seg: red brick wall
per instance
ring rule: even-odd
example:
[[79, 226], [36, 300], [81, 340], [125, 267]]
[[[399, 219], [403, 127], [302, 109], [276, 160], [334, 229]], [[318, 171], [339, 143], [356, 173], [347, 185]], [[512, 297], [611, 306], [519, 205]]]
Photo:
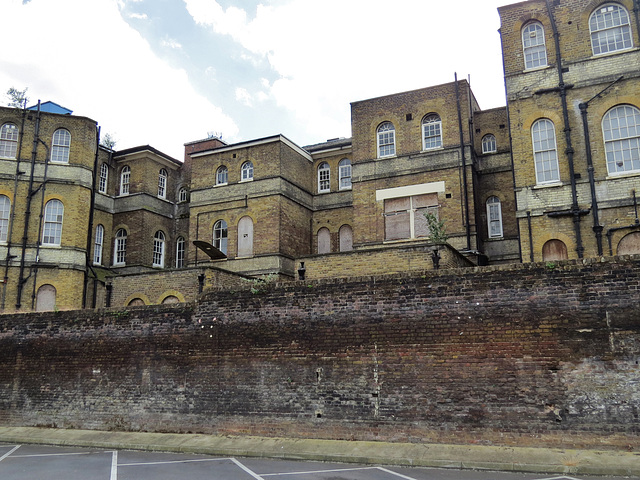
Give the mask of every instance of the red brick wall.
[[524, 445], [607, 446], [638, 445], [640, 426], [638, 419], [640, 336], [637, 307], [640, 284], [640, 257], [598, 262], [524, 265], [430, 272], [420, 274], [267, 284], [254, 289], [212, 290], [196, 305], [189, 304], [110, 310], [0, 316], [0, 424], [84, 428], [284, 436], [422, 442], [463, 442]]

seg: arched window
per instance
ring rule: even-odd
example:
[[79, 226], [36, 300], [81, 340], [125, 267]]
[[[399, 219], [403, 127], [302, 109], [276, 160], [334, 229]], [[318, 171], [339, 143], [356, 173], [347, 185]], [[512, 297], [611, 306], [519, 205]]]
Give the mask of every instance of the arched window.
[[503, 231], [501, 207], [501, 203], [498, 197], [492, 196], [487, 199], [486, 204], [487, 218], [488, 234], [489, 238], [499, 238], [503, 236]]
[[115, 239], [114, 250], [114, 265], [125, 265], [126, 261], [126, 253], [127, 233], [125, 229], [119, 229], [116, 233]]
[[340, 252], [350, 251], [353, 250], [353, 232], [351, 226], [348, 225], [344, 225], [340, 228], [339, 232]]
[[216, 185], [226, 185], [228, 182], [228, 170], [226, 166], [221, 166], [217, 169], [216, 174]]
[[547, 56], [544, 30], [542, 24], [538, 22], [531, 22], [525, 26], [522, 32], [522, 39], [525, 64], [525, 69], [530, 69], [547, 66]]
[[495, 136], [491, 134], [487, 134], [489, 135], [485, 135], [482, 139], [482, 153], [484, 154], [491, 153], [495, 153], [497, 150], [497, 145]]
[[552, 121], [545, 119], [540, 119], [533, 124], [532, 129], [533, 152], [535, 161], [536, 179], [538, 184], [552, 183], [559, 181], [559, 170], [555, 132], [555, 127]]
[[219, 250], [226, 255], [227, 254], [228, 234], [227, 225], [226, 221], [222, 220], [218, 220], [214, 225], [213, 232], [213, 246]]
[[318, 230], [317, 237], [317, 253], [322, 254], [331, 253], [331, 243], [330, 232], [328, 228], [324, 227]]
[[55, 310], [56, 306], [56, 288], [52, 285], [46, 284], [39, 287], [36, 296], [36, 311], [40, 312], [45, 311], [51, 311]]
[[250, 216], [243, 216], [238, 223], [238, 257], [247, 257], [253, 255], [253, 232], [254, 228], [253, 221]]
[[618, 244], [616, 254], [619, 255], [640, 254], [640, 232], [633, 232], [626, 235], [622, 238]]
[[159, 172], [158, 181], [158, 197], [162, 198], [166, 198], [166, 191], [168, 174], [166, 169], [162, 168]]
[[330, 192], [330, 168], [328, 162], [322, 162], [318, 167], [318, 193]]
[[564, 260], [568, 259], [567, 247], [561, 240], [553, 239], [546, 242], [543, 246], [542, 253], [543, 257], [543, 261], [553, 261]]
[[93, 263], [96, 265], [101, 265], [102, 263], [103, 242], [104, 238], [104, 227], [99, 224], [96, 228], [95, 232], [94, 247], [94, 254]]
[[120, 195], [128, 195], [130, 191], [130, 178], [131, 170], [129, 166], [124, 166], [121, 171], [120, 180]]
[[12, 123], [5, 123], [0, 129], [0, 157], [15, 159], [17, 154], [18, 134], [18, 127]]
[[0, 195], [0, 243], [7, 243], [9, 222], [10, 217], [11, 203], [9, 197], [4, 195]]
[[241, 168], [241, 181], [248, 181], [253, 179], [254, 169], [252, 162], [248, 161], [244, 163], [243, 164]]
[[153, 261], [152, 266], [157, 267], [164, 268], [165, 239], [165, 234], [161, 231], [157, 231], [154, 236], [153, 249]]
[[423, 118], [422, 122], [423, 138], [423, 149], [426, 150], [442, 147], [442, 131], [441, 126], [442, 124], [440, 116], [436, 114], [429, 114]]
[[98, 189], [99, 193], [103, 193], [103, 194], [107, 192], [108, 178], [108, 171], [109, 169], [107, 164], [103, 163], [100, 168], [99, 181]]
[[630, 105], [622, 105], [613, 108], [606, 113], [603, 118], [602, 124], [608, 172], [611, 174], [640, 171], [640, 109]]
[[178, 237], [176, 244], [176, 268], [183, 268], [185, 260], [185, 239], [182, 237]]
[[347, 189], [352, 189], [351, 173], [352, 169], [351, 168], [351, 161], [346, 158], [340, 161], [338, 166], [339, 172], [339, 190]]
[[633, 47], [633, 43], [628, 12], [621, 5], [615, 4], [606, 4], [597, 8], [591, 15], [589, 22], [593, 55], [603, 54], [628, 49]]
[[65, 163], [69, 163], [69, 154], [71, 138], [71, 135], [69, 131], [65, 129], [59, 129], [54, 132], [52, 143], [51, 156], [51, 162]]
[[44, 215], [44, 226], [43, 231], [42, 244], [47, 245], [55, 245], [59, 246], [61, 243], [61, 237], [63, 221], [63, 214], [64, 208], [62, 202], [58, 200], [49, 200], [45, 206]]
[[179, 189], [178, 196], [178, 201], [179, 203], [183, 203], [187, 201], [188, 197], [188, 193], [186, 189], [186, 188], [183, 187]]
[[395, 141], [395, 128], [391, 122], [384, 122], [378, 127], [377, 132], [378, 157], [394, 156], [396, 154]]

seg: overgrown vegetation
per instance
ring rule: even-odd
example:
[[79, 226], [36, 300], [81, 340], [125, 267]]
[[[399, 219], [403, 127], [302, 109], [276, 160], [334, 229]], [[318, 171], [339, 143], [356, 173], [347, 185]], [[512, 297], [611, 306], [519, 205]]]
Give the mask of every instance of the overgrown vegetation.
[[433, 243], [438, 244], [446, 243], [448, 239], [444, 222], [444, 220], [439, 220], [432, 212], [428, 212], [424, 214], [427, 222], [430, 234], [430, 238]]
[[251, 279], [246, 280], [252, 284], [250, 290], [252, 294], [257, 294], [264, 293], [267, 289], [269, 285], [276, 282], [279, 277], [275, 274], [270, 274]]

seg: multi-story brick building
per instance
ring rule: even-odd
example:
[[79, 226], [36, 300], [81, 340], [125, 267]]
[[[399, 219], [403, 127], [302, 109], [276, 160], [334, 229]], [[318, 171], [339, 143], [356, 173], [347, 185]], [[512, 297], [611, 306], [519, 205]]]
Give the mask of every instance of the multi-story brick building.
[[[184, 161], [178, 161], [147, 145], [117, 152], [98, 146], [97, 123], [52, 104], [37, 110], [0, 109], [0, 253], [3, 259], [2, 309], [67, 308], [171, 302], [193, 299], [204, 284], [235, 285], [246, 276], [274, 275], [293, 280], [301, 272], [312, 278], [435, 268], [440, 255], [443, 266], [546, 260], [640, 252], [640, 233], [636, 197], [640, 174], [640, 114], [638, 12], [633, 0], [615, 2], [530, 0], [499, 8], [508, 107], [482, 110], [465, 80], [352, 103], [352, 136], [301, 148], [282, 134], [229, 145], [214, 137], [186, 143]], [[446, 227], [448, 246], [434, 247], [425, 214], [430, 212]]]
[[639, 252], [640, 236], [636, 197], [640, 182], [640, 50], [638, 1], [627, 0], [611, 2], [580, 0], [547, 1], [531, 0], [499, 8], [509, 117], [511, 129], [518, 221], [523, 261], [551, 260]]

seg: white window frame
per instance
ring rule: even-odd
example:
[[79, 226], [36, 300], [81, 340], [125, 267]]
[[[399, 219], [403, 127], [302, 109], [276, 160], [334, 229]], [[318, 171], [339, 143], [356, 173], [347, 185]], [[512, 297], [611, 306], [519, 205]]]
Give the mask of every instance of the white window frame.
[[241, 171], [241, 182], [250, 181], [254, 180], [253, 179], [254, 171], [254, 167], [252, 162], [251, 161], [247, 161], [242, 164]]
[[345, 158], [340, 161], [338, 166], [339, 178], [339, 190], [345, 190], [352, 189], [352, 168], [351, 161], [347, 158]]
[[228, 248], [228, 223], [224, 220], [219, 220], [215, 222], [213, 229], [213, 246], [219, 250], [226, 255]]
[[44, 209], [44, 222], [42, 236], [42, 245], [53, 246], [61, 246], [61, 239], [64, 214], [64, 205], [59, 199], [52, 199], [47, 202]]
[[3, 124], [0, 128], [0, 157], [4, 158], [15, 159], [17, 154], [17, 149], [19, 133], [19, 130], [16, 124], [10, 122]]
[[592, 52], [594, 56], [607, 54], [630, 49], [633, 47], [633, 41], [630, 23], [630, 18], [627, 10], [622, 5], [614, 3], [609, 3], [600, 6], [592, 13], [589, 20], [589, 24]]
[[318, 181], [318, 193], [325, 193], [330, 192], [330, 165], [326, 162], [322, 162], [318, 167], [317, 175]]
[[491, 238], [503, 238], [503, 225], [500, 199], [496, 196], [490, 196], [486, 202], [487, 221], [488, 237]]
[[96, 226], [94, 241], [94, 248], [93, 265], [101, 265], [102, 263], [103, 244], [104, 238], [104, 227], [100, 224]]
[[51, 162], [58, 163], [69, 163], [69, 156], [71, 139], [71, 135], [69, 131], [63, 128], [55, 130], [52, 140], [51, 157]]
[[98, 190], [99, 194], [100, 193], [106, 194], [107, 190], [108, 182], [108, 174], [109, 168], [107, 164], [106, 163], [102, 163], [100, 170]]
[[424, 151], [442, 148], [442, 123], [441, 118], [437, 113], [432, 113], [425, 116], [422, 121], [422, 126], [423, 148]]
[[130, 179], [131, 171], [130, 166], [126, 165], [121, 169], [120, 180], [120, 195], [128, 195], [130, 192]]
[[4, 195], [0, 195], [0, 243], [6, 243], [8, 238], [8, 232], [10, 216], [11, 208], [11, 201], [8, 196]]
[[160, 230], [155, 233], [154, 237], [153, 246], [153, 253], [152, 266], [155, 267], [164, 268], [165, 246], [166, 235]]
[[176, 253], [175, 268], [183, 268], [185, 259], [186, 243], [184, 237], [180, 236], [176, 241]]
[[533, 21], [524, 26], [522, 33], [522, 43], [524, 56], [525, 70], [529, 70], [546, 67], [548, 64], [544, 26], [539, 21]]
[[396, 155], [395, 134], [395, 128], [393, 123], [387, 121], [382, 123], [377, 129], [376, 133], [377, 143], [377, 152], [378, 158], [391, 157]]
[[627, 174], [640, 172], [640, 109], [632, 105], [618, 105], [605, 113], [602, 122], [603, 137], [605, 146], [605, 153], [609, 175]]
[[166, 169], [162, 168], [159, 172], [158, 181], [158, 197], [164, 199], [166, 198], [167, 185], [168, 173]]
[[553, 122], [545, 117], [537, 120], [531, 127], [533, 151], [536, 176], [536, 181], [538, 185], [551, 184], [560, 182], [559, 168], [555, 130], [555, 126]]
[[178, 192], [178, 203], [183, 203], [187, 201], [188, 197], [187, 189], [183, 187], [181, 187]]
[[228, 183], [228, 169], [225, 165], [218, 167], [217, 171], [216, 172], [216, 185], [227, 185]]
[[124, 228], [120, 228], [116, 233], [114, 241], [114, 260], [113, 262], [114, 266], [121, 266], [126, 264], [126, 252], [127, 236], [128, 236], [127, 232]]
[[[410, 240], [421, 238], [430, 238], [430, 231], [429, 235], [417, 237], [416, 232], [416, 214], [421, 215], [425, 213], [432, 213], [437, 218], [439, 218], [439, 205], [433, 205], [418, 208], [416, 204], [416, 196], [398, 197], [392, 199], [401, 198], [409, 198], [409, 207], [404, 210], [399, 210], [383, 213], [384, 217], [392, 216], [405, 213], [409, 215], [409, 236], [389, 239], [386, 238], [386, 223], [385, 226], [385, 242], [390, 242]], [[427, 212], [423, 212], [424, 209]]]
[[492, 134], [486, 134], [482, 139], [482, 153], [484, 154], [497, 153], [497, 146], [496, 137]]

